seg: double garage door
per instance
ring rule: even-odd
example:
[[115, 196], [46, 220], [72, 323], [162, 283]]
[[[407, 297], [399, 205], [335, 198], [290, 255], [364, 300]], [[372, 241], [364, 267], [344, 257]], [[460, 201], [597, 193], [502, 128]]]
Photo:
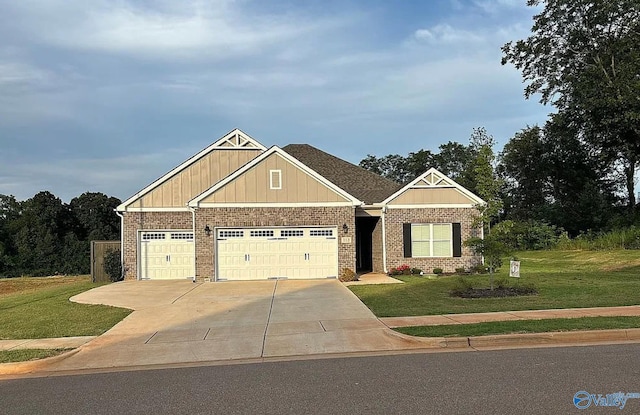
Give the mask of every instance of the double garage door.
[[274, 278], [285, 278], [300, 279], [338, 277], [338, 249], [336, 228], [320, 228], [289, 227], [285, 228], [250, 228], [216, 229], [216, 280], [256, 280]]
[[168, 232], [158, 231], [146, 231], [140, 233], [140, 272], [139, 274], [141, 279], [180, 279], [193, 278], [195, 274], [194, 267], [194, 239], [193, 232], [185, 231], [172, 231]]

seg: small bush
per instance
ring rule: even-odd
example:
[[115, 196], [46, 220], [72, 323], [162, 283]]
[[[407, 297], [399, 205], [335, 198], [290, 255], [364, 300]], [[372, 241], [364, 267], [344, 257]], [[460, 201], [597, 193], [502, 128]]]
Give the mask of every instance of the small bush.
[[458, 277], [455, 282], [454, 286], [450, 292], [450, 296], [461, 297], [470, 291], [472, 291], [474, 287], [470, 279], [463, 277]]
[[422, 275], [422, 270], [418, 268], [411, 268], [411, 274], [416, 275]]
[[441, 268], [434, 268], [433, 270], [433, 274], [434, 274], [438, 275], [443, 273], [443, 269]]
[[470, 272], [476, 274], [484, 274], [488, 273], [488, 269], [485, 265], [481, 264], [477, 264], [470, 269]]
[[111, 250], [106, 253], [103, 266], [105, 272], [109, 277], [112, 282], [122, 281], [124, 277], [122, 270], [121, 258], [120, 249]]
[[458, 274], [463, 274], [461, 275], [467, 274], [467, 272], [464, 267], [459, 267], [461, 268], [455, 268], [455, 273]]
[[342, 282], [358, 281], [358, 278], [356, 273], [352, 270], [348, 268], [345, 268], [339, 277], [339, 280]]
[[408, 265], [405, 264], [395, 268], [391, 268], [388, 273], [388, 275], [392, 276], [403, 275], [408, 275], [412, 274], [411, 269]]

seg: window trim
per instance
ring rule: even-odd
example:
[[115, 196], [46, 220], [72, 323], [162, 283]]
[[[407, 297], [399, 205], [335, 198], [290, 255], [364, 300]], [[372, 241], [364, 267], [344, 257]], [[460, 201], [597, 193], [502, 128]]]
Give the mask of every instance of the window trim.
[[[454, 246], [453, 223], [439, 222], [434, 223], [411, 223], [410, 226], [411, 231], [410, 236], [411, 249], [410, 253], [412, 258], [454, 258]], [[415, 242], [429, 242], [429, 256], [419, 255], [421, 256], [414, 255], [413, 247]], [[448, 225], [449, 231], [449, 235], [448, 239], [434, 239], [434, 225]], [[445, 256], [439, 255], [438, 256], [434, 255], [434, 242], [444, 242], [449, 241], [449, 254]], [[429, 240], [418, 240], [414, 238], [414, 227], [424, 227], [429, 226]]]
[[[278, 190], [282, 189], [282, 171], [279, 169], [275, 169], [273, 170], [269, 170], [270, 185], [270, 189], [273, 190]], [[274, 182], [274, 177], [277, 177], [277, 186]]]

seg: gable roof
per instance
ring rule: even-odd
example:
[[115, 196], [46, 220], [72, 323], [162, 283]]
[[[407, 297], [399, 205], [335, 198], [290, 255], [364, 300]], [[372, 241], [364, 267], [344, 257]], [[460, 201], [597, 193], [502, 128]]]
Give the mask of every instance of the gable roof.
[[188, 205], [192, 207], [199, 207], [201, 202], [209, 196], [225, 186], [274, 154], [277, 154], [286, 160], [302, 170], [320, 182], [325, 186], [346, 199], [348, 204], [355, 206], [360, 206], [363, 202], [359, 199], [325, 178], [320, 174], [290, 155], [277, 146], [274, 146], [249, 162], [201, 194], [189, 201]]
[[368, 204], [378, 203], [400, 189], [402, 185], [334, 156], [307, 144], [288, 144], [283, 150], [340, 188]]
[[180, 172], [187, 168], [214, 150], [247, 150], [260, 151], [264, 152], [267, 148], [247, 134], [236, 128], [225, 135], [178, 166], [167, 173], [120, 204], [116, 209], [118, 211], [124, 211], [130, 205], [139, 199], [164, 183]]
[[388, 204], [409, 189], [432, 188], [454, 188], [460, 192], [469, 199], [474, 204], [485, 204], [486, 202], [476, 195], [434, 168], [431, 168], [424, 173], [383, 200], [381, 204]]

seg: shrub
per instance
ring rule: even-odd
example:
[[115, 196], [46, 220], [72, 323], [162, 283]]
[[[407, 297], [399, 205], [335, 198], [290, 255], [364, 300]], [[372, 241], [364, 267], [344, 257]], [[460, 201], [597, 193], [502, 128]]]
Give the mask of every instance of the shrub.
[[488, 268], [483, 264], [477, 264], [470, 269], [470, 272], [476, 274], [484, 274], [488, 273]]
[[338, 279], [342, 282], [358, 281], [358, 278], [356, 273], [352, 270], [348, 268], [344, 268], [344, 269]]
[[455, 268], [455, 273], [458, 274], [465, 274], [467, 273], [465, 269], [466, 268], [461, 267], [459, 268]]
[[433, 270], [433, 274], [434, 274], [438, 275], [443, 273], [443, 269], [441, 268], [434, 268]]
[[418, 268], [411, 268], [411, 274], [416, 275], [422, 275], [422, 270]]
[[470, 279], [463, 277], [458, 277], [455, 282], [454, 286], [450, 292], [450, 295], [453, 296], [459, 297], [472, 290], [474, 287]]
[[120, 249], [110, 250], [106, 253], [104, 260], [103, 266], [104, 270], [109, 277], [112, 282], [115, 282], [123, 280], [124, 276], [123, 277], [121, 258]]
[[395, 268], [391, 268], [388, 273], [388, 275], [392, 276], [401, 275], [409, 275], [412, 273], [411, 269], [408, 265], [404, 264], [400, 266]]

